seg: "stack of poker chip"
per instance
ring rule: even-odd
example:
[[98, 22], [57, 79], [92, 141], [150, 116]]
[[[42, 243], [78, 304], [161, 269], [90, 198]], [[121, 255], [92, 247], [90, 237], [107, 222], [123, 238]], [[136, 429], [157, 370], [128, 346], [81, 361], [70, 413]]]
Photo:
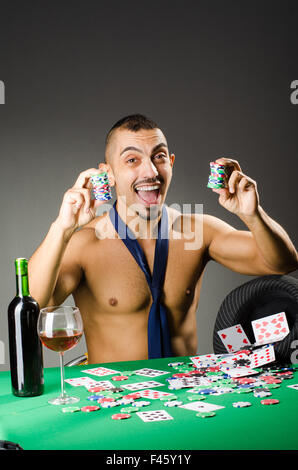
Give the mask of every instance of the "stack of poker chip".
[[112, 198], [111, 189], [109, 183], [108, 176], [106, 172], [103, 172], [103, 173], [96, 175], [91, 176], [90, 180], [92, 184], [92, 193], [95, 199], [98, 200], [104, 201], [109, 200]]
[[227, 165], [218, 164], [214, 162], [210, 162], [210, 167], [211, 173], [209, 177], [207, 187], [210, 188], [219, 189], [226, 188], [228, 187], [227, 183], [229, 175], [228, 169]]

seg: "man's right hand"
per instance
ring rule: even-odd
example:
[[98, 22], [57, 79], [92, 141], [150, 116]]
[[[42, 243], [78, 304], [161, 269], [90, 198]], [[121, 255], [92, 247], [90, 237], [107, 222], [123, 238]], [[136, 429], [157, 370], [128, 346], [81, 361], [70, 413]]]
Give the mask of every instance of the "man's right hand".
[[87, 224], [96, 216], [96, 208], [106, 202], [94, 199], [91, 199], [91, 193], [92, 185], [89, 178], [93, 175], [99, 174], [105, 171], [108, 173], [110, 186], [114, 186], [114, 179], [110, 165], [101, 163], [98, 168], [91, 168], [80, 173], [73, 187], [66, 191], [63, 198], [58, 217], [56, 221], [63, 230], [72, 233], [78, 228]]

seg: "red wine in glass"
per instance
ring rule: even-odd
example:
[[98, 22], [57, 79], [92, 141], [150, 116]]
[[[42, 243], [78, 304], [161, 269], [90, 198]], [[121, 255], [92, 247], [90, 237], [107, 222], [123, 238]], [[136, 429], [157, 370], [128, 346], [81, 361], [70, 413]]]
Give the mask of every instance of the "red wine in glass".
[[59, 352], [63, 352], [71, 349], [78, 343], [81, 338], [83, 333], [77, 330], [67, 330], [60, 329], [53, 331], [52, 336], [47, 336], [45, 332], [40, 332], [40, 338], [43, 344], [48, 348], [54, 351]]
[[61, 392], [60, 396], [49, 400], [49, 403], [57, 405], [74, 403], [80, 400], [78, 399], [80, 398], [67, 395], [64, 389], [64, 369], [63, 358], [64, 352], [76, 346], [83, 334], [83, 324], [79, 309], [77, 307], [63, 306], [55, 306], [51, 307], [47, 307], [40, 310], [37, 325], [37, 329], [41, 342], [48, 348], [59, 353], [60, 361], [61, 387]]

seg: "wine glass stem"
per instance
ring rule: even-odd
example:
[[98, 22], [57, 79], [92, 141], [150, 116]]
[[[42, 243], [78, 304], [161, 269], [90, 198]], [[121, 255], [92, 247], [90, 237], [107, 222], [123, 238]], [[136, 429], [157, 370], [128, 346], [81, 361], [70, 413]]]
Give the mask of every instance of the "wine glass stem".
[[64, 378], [65, 380], [64, 371], [64, 356], [63, 358], [64, 353], [63, 352], [59, 352], [60, 360], [60, 364], [61, 382], [61, 397], [64, 398], [65, 396], [64, 383], [65, 385]]

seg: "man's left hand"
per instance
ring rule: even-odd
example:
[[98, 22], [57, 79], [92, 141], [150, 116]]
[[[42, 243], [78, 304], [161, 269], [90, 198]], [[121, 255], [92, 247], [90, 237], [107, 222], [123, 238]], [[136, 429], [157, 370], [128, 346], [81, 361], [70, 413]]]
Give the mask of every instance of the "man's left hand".
[[236, 160], [225, 158], [220, 158], [214, 161], [217, 163], [231, 167], [232, 172], [228, 181], [228, 188], [220, 189], [213, 189], [213, 191], [219, 194], [219, 203], [225, 208], [231, 212], [236, 214], [239, 216], [249, 217], [254, 215], [257, 213], [259, 205], [259, 196], [257, 190], [257, 183], [252, 179], [243, 173], [239, 164]]

